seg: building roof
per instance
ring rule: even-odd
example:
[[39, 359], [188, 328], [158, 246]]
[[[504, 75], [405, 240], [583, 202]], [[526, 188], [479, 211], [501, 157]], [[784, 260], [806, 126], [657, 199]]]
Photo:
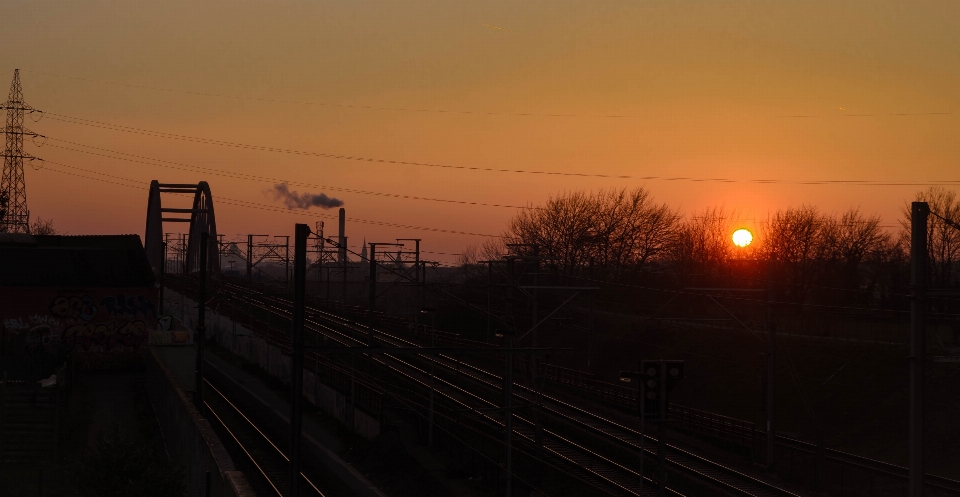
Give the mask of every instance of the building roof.
[[0, 234], [0, 286], [9, 287], [56, 286], [67, 287], [144, 287], [153, 285], [154, 277], [146, 257], [139, 235], [74, 236], [10, 234]]

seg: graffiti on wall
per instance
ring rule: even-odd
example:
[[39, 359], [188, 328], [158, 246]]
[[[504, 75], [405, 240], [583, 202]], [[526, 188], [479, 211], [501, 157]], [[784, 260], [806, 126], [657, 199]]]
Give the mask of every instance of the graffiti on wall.
[[47, 315], [34, 314], [27, 317], [4, 319], [3, 324], [5, 330], [15, 336], [19, 337], [26, 352], [31, 353], [37, 351], [41, 345], [45, 348], [60, 346], [61, 340], [60, 333], [53, 331], [61, 327], [61, 320]]
[[[156, 308], [154, 302], [143, 295], [126, 297], [122, 292], [116, 295], [108, 295], [99, 300], [99, 304], [110, 317], [120, 317], [129, 316], [133, 318], [140, 317], [145, 319], [149, 317], [156, 317]], [[76, 319], [83, 321], [90, 321], [96, 318], [99, 312], [97, 302], [87, 294], [83, 296], [58, 296], [54, 298], [49, 307], [51, 314], [56, 317]]]
[[87, 323], [71, 325], [64, 330], [62, 334], [63, 343], [70, 346], [76, 346], [78, 350], [88, 351], [100, 348], [102, 350], [111, 350], [119, 346], [138, 348], [143, 344], [147, 337], [146, 324], [143, 320], [125, 321], [127, 322], [117, 321], [106, 323]]
[[[73, 291], [65, 290], [52, 293], [42, 290], [36, 290], [32, 293], [21, 292], [14, 295], [14, 302], [4, 309], [2, 336], [4, 351], [8, 354], [32, 354], [42, 350], [46, 352], [64, 351], [66, 347], [88, 357], [97, 357], [103, 353], [135, 352], [148, 342], [149, 332], [156, 329], [156, 296], [147, 289], [134, 291]], [[19, 316], [9, 311], [19, 312]]]
[[152, 300], [148, 300], [142, 295], [135, 297], [126, 297], [121, 293], [115, 296], [109, 296], [105, 297], [100, 301], [100, 305], [104, 307], [106, 311], [110, 316], [119, 317], [129, 315], [133, 317], [141, 316], [146, 319], [148, 316], [156, 317], [155, 305]]
[[120, 348], [139, 348], [147, 339], [147, 319], [156, 317], [154, 301], [143, 295], [128, 296], [123, 293], [105, 295], [98, 300], [89, 295], [73, 296], [60, 295], [54, 298], [49, 306], [50, 314], [73, 321], [62, 327], [60, 338], [62, 343], [79, 351], [108, 351]]
[[51, 314], [58, 317], [72, 319], [79, 319], [85, 321], [89, 321], [95, 318], [98, 312], [97, 307], [93, 300], [90, 296], [76, 297], [78, 296], [57, 296], [49, 306]]

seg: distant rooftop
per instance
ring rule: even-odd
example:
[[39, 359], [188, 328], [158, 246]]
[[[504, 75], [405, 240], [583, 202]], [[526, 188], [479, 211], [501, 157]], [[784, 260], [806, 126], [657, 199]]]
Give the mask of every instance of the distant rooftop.
[[90, 236], [36, 235], [0, 233], [0, 286], [26, 287], [35, 286], [87, 287], [137, 287], [152, 286], [154, 278], [143, 248], [139, 235], [106, 235]]

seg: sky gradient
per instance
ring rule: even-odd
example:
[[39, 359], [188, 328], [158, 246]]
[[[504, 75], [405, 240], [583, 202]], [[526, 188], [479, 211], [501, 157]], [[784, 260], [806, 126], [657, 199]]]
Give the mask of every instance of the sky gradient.
[[[0, 3], [0, 91], [6, 92], [14, 68], [20, 68], [26, 101], [49, 114], [28, 126], [49, 138], [42, 148], [28, 142], [27, 151], [49, 161], [26, 171], [28, 203], [33, 217], [53, 218], [55, 226], [72, 234], [144, 233], [148, 182], [210, 182], [217, 210], [218, 229], [230, 239], [246, 233], [292, 234], [294, 222], [328, 221], [328, 233], [335, 233], [335, 210], [290, 211], [270, 194], [276, 179], [288, 180], [293, 191], [329, 194], [346, 202], [350, 243], [422, 236], [425, 250], [453, 254], [484, 237], [350, 222], [357, 219], [481, 234], [498, 235], [515, 209], [363, 194], [355, 191], [518, 206], [537, 204], [563, 191], [642, 186], [686, 215], [717, 204], [740, 213], [748, 227], [775, 209], [809, 203], [833, 213], [857, 206], [895, 226], [903, 203], [925, 186], [802, 185], [789, 182], [849, 180], [919, 183], [960, 178], [960, 3], [883, 1], [485, 2], [416, 1], [190, 2], [71, 1], [58, 3], [10, 0]], [[395, 163], [413, 162], [448, 166], [625, 176], [613, 178], [477, 171]], [[240, 144], [243, 148], [119, 131], [100, 123]], [[649, 177], [725, 178], [740, 182], [641, 179]], [[265, 205], [274, 210], [245, 208], [228, 203], [230, 198]], [[283, 153], [252, 149], [248, 146], [298, 151]], [[757, 185], [757, 179], [787, 182]], [[265, 177], [254, 182], [236, 175]], [[376, 160], [332, 158], [323, 154]]]

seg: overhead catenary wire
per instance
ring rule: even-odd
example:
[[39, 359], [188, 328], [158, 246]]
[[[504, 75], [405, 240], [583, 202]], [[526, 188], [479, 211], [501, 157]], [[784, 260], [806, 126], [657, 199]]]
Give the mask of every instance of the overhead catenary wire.
[[127, 126], [116, 125], [103, 122], [50, 113], [49, 118], [57, 121], [109, 130], [196, 143], [252, 150], [305, 156], [383, 164], [415, 166], [456, 170], [562, 176], [630, 179], [634, 177], [625, 175], [612, 175], [593, 173], [578, 173], [480, 167], [421, 162], [392, 159], [373, 158], [330, 153], [298, 150], [267, 146], [255, 145], [177, 134]]
[[844, 180], [825, 179], [805, 180], [791, 180], [771, 178], [765, 179], [701, 178], [686, 176], [648, 176], [605, 174], [599, 173], [550, 171], [525, 169], [513, 169], [433, 163], [393, 159], [376, 158], [257, 145], [179, 134], [114, 124], [60, 114], [47, 113], [48, 118], [61, 122], [115, 131], [202, 144], [276, 153], [362, 162], [372, 164], [382, 164], [416, 166], [451, 170], [472, 171], [490, 173], [510, 173], [546, 176], [585, 177], [650, 181], [745, 184], [869, 186], [881, 187], [912, 186], [960, 185], [960, 180], [898, 181], [885, 181], [860, 179]]
[[540, 209], [539, 207], [489, 203], [463, 200], [443, 199], [411, 195], [372, 191], [327, 185], [323, 185], [277, 178], [242, 173], [149, 157], [121, 152], [71, 141], [50, 137], [49, 140], [108, 153], [102, 153], [50, 144], [48, 146], [59, 149], [130, 162], [192, 172], [203, 172], [229, 178], [260, 182], [268, 182], [276, 184], [285, 183], [290, 185], [327, 190], [400, 199], [406, 199], [476, 206], [521, 209]]
[[[42, 160], [46, 163], [120, 180], [129, 183], [121, 183], [50, 168], [44, 168], [47, 170], [83, 178], [95, 181], [99, 181], [127, 187], [147, 190], [147, 186], [138, 186], [141, 182], [120, 176], [110, 175], [73, 166], [50, 160]], [[232, 199], [228, 197], [218, 197], [217, 202], [224, 204], [282, 213], [329, 219], [338, 219], [333, 216], [315, 213], [308, 213], [236, 199]], [[350, 220], [357, 223], [410, 229], [434, 232], [486, 237], [499, 237], [495, 235], [478, 233], [402, 224], [356, 218]]]

